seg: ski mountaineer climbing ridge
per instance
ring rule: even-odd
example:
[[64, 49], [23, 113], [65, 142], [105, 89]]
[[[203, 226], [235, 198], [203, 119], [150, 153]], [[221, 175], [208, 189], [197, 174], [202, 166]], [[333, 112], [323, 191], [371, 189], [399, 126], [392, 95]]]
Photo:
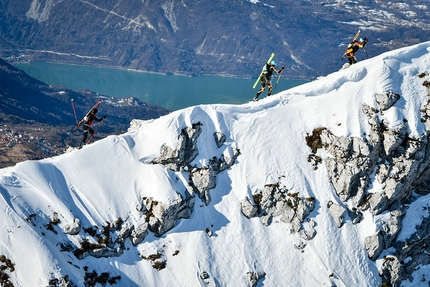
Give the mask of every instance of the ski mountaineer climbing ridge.
[[[87, 143], [90, 143], [95, 133], [95, 132], [91, 127], [91, 126], [94, 122], [95, 121], [100, 122], [107, 117], [106, 116], [105, 114], [102, 118], [97, 118], [98, 109], [97, 108], [100, 104], [103, 101], [99, 100], [82, 119], [78, 122], [74, 129], [76, 130], [82, 123], [84, 133], [83, 138], [78, 148], [79, 149], [81, 149], [86, 142], [87, 141], [88, 133], [92, 134], [91, 135], [91, 136]], [[75, 113], [76, 118], [76, 114], [73, 102], [73, 99], [72, 102], [73, 109]]]
[[360, 30], [359, 30], [351, 42], [348, 46], [346, 51], [342, 57], [342, 62], [345, 56], [349, 57], [348, 58], [348, 61], [350, 65], [357, 63], [355, 56], [355, 54], [360, 48], [364, 48], [368, 41], [369, 40], [365, 37], [358, 40], [357, 39], [360, 34]]
[[273, 52], [271, 56], [264, 66], [261, 73], [259, 77], [254, 85], [254, 89], [259, 79], [261, 82], [261, 88], [254, 97], [253, 99], [254, 101], [258, 101], [258, 97], [259, 97], [261, 93], [263, 93], [267, 85], [269, 87], [268, 94], [269, 97], [272, 93], [272, 91], [273, 87], [271, 81], [271, 77], [274, 71], [277, 74], [281, 74], [284, 69], [283, 65], [280, 70], [276, 70], [276, 68], [275, 68], [277, 64], [273, 59], [275, 55]]

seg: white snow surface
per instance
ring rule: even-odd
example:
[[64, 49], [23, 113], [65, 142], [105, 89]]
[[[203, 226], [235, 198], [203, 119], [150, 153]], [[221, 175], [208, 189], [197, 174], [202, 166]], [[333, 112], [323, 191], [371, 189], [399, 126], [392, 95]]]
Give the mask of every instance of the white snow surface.
[[[325, 126], [338, 136], [365, 137], [371, 130], [361, 109], [362, 103], [377, 107], [373, 96], [377, 93], [391, 91], [401, 94], [401, 99], [381, 116], [394, 127], [407, 121], [410, 136], [417, 136], [426, 131], [419, 112], [427, 96], [418, 74], [430, 71], [430, 41], [417, 45], [386, 53], [314, 81], [253, 102], [237, 105], [200, 105], [177, 111], [155, 120], [141, 121], [140, 127], [118, 136], [109, 136], [83, 148], [56, 157], [38, 161], [28, 161], [0, 170], [0, 190], [1, 230], [0, 255], [4, 255], [15, 264], [15, 271], [8, 273], [15, 286], [47, 286], [49, 280], [67, 275], [77, 286], [83, 286], [84, 266], [99, 273], [109, 272], [111, 276], [121, 276], [118, 286], [200, 286], [199, 273], [206, 270], [216, 286], [247, 286], [246, 273], [251, 271], [267, 273], [256, 286], [380, 286], [377, 263], [369, 260], [364, 245], [364, 239], [375, 232], [379, 219], [366, 211], [361, 224], [353, 225], [349, 220], [339, 229], [328, 212], [327, 201], [339, 202], [323, 164], [315, 171], [307, 159], [311, 152], [305, 141], [305, 136], [315, 128]], [[207, 206], [197, 198], [191, 218], [178, 221], [174, 228], [159, 238], [150, 233], [137, 247], [126, 241], [127, 250], [119, 257], [96, 259], [89, 256], [80, 261], [70, 252], [61, 252], [58, 243], [70, 241], [77, 246], [89, 235], [83, 231], [74, 236], [64, 234], [61, 229], [78, 217], [83, 227], [102, 226], [121, 217], [127, 225], [140, 225], [145, 219], [135, 208], [144, 196], [163, 202], [171, 202], [178, 198], [177, 193], [184, 194], [188, 179], [187, 173], [171, 171], [161, 165], [150, 164], [151, 160], [160, 155], [160, 148], [164, 144], [175, 148], [180, 130], [198, 122], [202, 123], [202, 133], [197, 140], [199, 153], [193, 164], [204, 167], [213, 156], [230, 155], [233, 146], [242, 152], [233, 166], [217, 176], [216, 188], [211, 191], [212, 202]], [[275, 219], [270, 226], [264, 226], [259, 218], [246, 219], [240, 211], [240, 201], [250, 197], [265, 185], [277, 182], [303, 197], [315, 197], [317, 205], [309, 217], [316, 222], [316, 236], [302, 251], [293, 247], [300, 242], [299, 234], [289, 234], [290, 225]], [[405, 219], [410, 223], [398, 236], [406, 240], [422, 216], [422, 206], [429, 205], [430, 195], [415, 202], [413, 209], [409, 209]], [[153, 254], [161, 252], [166, 259], [166, 268], [158, 271], [138, 255]], [[55, 212], [59, 215], [60, 223], [53, 227], [57, 234], [44, 228]], [[213, 135], [216, 131], [223, 133], [227, 139], [221, 148], [217, 148]], [[428, 282], [421, 282], [422, 272], [417, 275], [413, 286], [427, 286]], [[210, 238], [205, 228], [212, 230], [213, 234]]]

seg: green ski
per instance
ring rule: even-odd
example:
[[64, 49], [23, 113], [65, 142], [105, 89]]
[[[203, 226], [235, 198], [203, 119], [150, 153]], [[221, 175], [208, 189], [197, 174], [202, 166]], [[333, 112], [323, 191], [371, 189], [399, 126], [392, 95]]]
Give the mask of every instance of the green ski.
[[[255, 88], [260, 80], [261, 77], [263, 73], [265, 66], [264, 66], [258, 78], [253, 86], [253, 88]], [[273, 59], [275, 55], [273, 52], [268, 60], [265, 65], [267, 64], [271, 64], [270, 63]]]

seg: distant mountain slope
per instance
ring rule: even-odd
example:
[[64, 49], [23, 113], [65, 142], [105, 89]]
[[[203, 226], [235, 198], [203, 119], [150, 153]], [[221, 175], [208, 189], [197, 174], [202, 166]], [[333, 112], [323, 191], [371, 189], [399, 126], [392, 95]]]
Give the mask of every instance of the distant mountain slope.
[[386, 53], [314, 81], [254, 102], [241, 105], [202, 105], [180, 110], [151, 121], [134, 120], [128, 133], [108, 137], [82, 149], [40, 161], [28, 161], [0, 170], [0, 209], [2, 213], [0, 240], [0, 273], [15, 286], [97, 286], [96, 282], [103, 286], [222, 286], [427, 286], [430, 279], [429, 246], [430, 162], [429, 121], [430, 41], [421, 44]]
[[386, 51], [428, 40], [430, 36], [430, 6], [428, 0], [416, 0], [411, 3], [391, 1], [305, 1], [272, 0], [256, 1], [192, 1], [188, 0], [142, 1], [95, 0], [89, 1], [51, 1], [31, 0], [13, 1], [7, 0], [0, 5], [0, 29], [1, 56], [13, 59], [29, 59], [37, 61], [53, 61], [127, 68], [156, 72], [195, 75], [210, 74], [248, 77], [257, 75], [270, 53], [275, 52], [277, 61], [288, 68], [284, 75], [291, 78], [314, 78], [337, 70], [342, 64], [341, 57], [348, 43], [359, 28], [369, 40], [367, 54], [361, 51], [357, 54], [358, 59], [375, 56]]
[[1, 79], [0, 88], [0, 112], [9, 116], [14, 116], [29, 121], [34, 120], [43, 123], [55, 124], [66, 123], [70, 125], [73, 124], [73, 117], [70, 117], [70, 108], [69, 104], [46, 94], [42, 92], [48, 90], [47, 85], [29, 76], [23, 72], [6, 63], [4, 60], [0, 59], [0, 75]]
[[[148, 103], [144, 103], [134, 98], [127, 98], [123, 99], [99, 95], [89, 90], [79, 91], [74, 91], [59, 87], [53, 87], [37, 80], [0, 59], [0, 115], [2, 119], [0, 131], [0, 167], [9, 166], [26, 159], [38, 159], [65, 151], [69, 145], [76, 146], [82, 138], [82, 130], [73, 131], [76, 121], [70, 100], [74, 100], [77, 120], [81, 118], [100, 98], [104, 101], [99, 110], [108, 118], [97, 129], [97, 138], [112, 134], [118, 134], [127, 130], [131, 120], [136, 118], [147, 119], [157, 118], [170, 112], [169, 110]], [[21, 138], [25, 135], [26, 139]]]
[[158, 117], [169, 112], [168, 110], [151, 104], [141, 102], [137, 99], [123, 99], [99, 95], [89, 91], [73, 91], [60, 87], [52, 87], [31, 77], [22, 71], [9, 64], [0, 58], [0, 112], [7, 117], [11, 117], [23, 120], [49, 124], [54, 125], [74, 125], [76, 123], [71, 104], [71, 98], [75, 103], [79, 119], [100, 97], [104, 100], [103, 111], [112, 117], [111, 129], [119, 125], [126, 129], [132, 119], [136, 118], [149, 119]]

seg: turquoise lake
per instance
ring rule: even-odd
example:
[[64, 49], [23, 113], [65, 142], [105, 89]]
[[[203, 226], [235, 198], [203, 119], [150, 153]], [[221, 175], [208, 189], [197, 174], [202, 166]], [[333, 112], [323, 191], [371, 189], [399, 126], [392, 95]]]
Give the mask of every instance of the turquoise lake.
[[[135, 97], [143, 101], [174, 110], [201, 104], [241, 104], [252, 100], [260, 86], [259, 84], [255, 89], [251, 88], [259, 74], [257, 70], [255, 79], [247, 79], [212, 76], [204, 76], [190, 77], [174, 75], [165, 75], [118, 69], [51, 63], [32, 62], [28, 63], [15, 63], [14, 66], [22, 70], [31, 76], [50, 85], [61, 86], [73, 90], [89, 89], [99, 94], [118, 97]], [[274, 93], [308, 82], [304, 80], [292, 80], [281, 78]], [[272, 80], [274, 88], [277, 80], [276, 75]], [[267, 89], [259, 98], [267, 97]]]

